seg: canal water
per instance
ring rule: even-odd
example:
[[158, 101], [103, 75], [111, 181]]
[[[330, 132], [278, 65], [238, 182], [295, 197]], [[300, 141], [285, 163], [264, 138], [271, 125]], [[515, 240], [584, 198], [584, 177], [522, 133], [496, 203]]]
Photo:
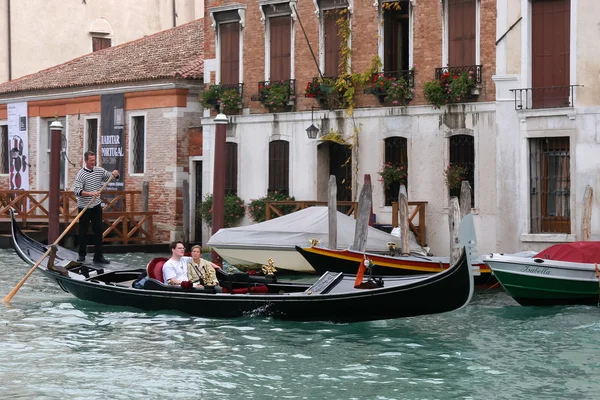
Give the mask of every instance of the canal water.
[[[438, 315], [359, 323], [337, 324], [322, 322], [303, 323], [279, 321], [264, 317], [228, 319], [204, 319], [176, 313], [138, 311], [130, 308], [108, 307], [77, 300], [35, 272], [8, 305], [0, 303], [0, 399], [128, 399], [151, 398], [192, 399], [598, 399], [600, 390], [600, 308], [584, 306], [540, 308], [519, 306], [500, 289], [478, 294], [468, 306], [460, 310]], [[11, 250], [0, 250], [0, 296], [4, 297], [29, 269]], [[153, 254], [110, 255], [132, 265], [143, 265]]]

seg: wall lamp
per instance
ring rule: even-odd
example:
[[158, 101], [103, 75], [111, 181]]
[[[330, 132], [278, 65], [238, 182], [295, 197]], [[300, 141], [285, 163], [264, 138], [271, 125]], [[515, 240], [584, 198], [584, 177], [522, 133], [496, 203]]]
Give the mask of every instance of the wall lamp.
[[311, 124], [306, 130], [309, 139], [316, 139], [319, 131], [319, 128], [314, 125], [314, 106], [311, 106]]

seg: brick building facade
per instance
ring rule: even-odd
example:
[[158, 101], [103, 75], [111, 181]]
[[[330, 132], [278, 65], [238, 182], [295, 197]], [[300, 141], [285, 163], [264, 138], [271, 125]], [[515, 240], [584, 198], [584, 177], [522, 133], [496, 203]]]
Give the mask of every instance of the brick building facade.
[[[141, 191], [143, 182], [149, 182], [149, 210], [156, 213], [153, 218], [155, 242], [165, 242], [181, 238], [183, 208], [182, 191], [183, 181], [189, 179], [190, 136], [201, 142], [200, 119], [203, 113], [197, 97], [202, 88], [203, 62], [203, 20], [193, 22], [115, 47], [104, 49], [22, 78], [0, 85], [0, 126], [2, 130], [2, 161], [8, 159], [5, 149], [9, 140], [7, 108], [11, 103], [26, 103], [28, 113], [27, 136], [29, 145], [26, 151], [29, 168], [29, 186], [31, 190], [48, 190], [49, 172], [49, 125], [57, 116], [63, 125], [66, 144], [64, 171], [61, 184], [66, 190], [71, 190], [75, 176], [82, 164], [83, 153], [90, 149], [102, 154], [102, 140], [101, 97], [106, 94], [124, 95], [124, 169], [120, 174], [126, 190]], [[8, 190], [11, 177], [9, 173], [12, 162], [9, 158], [8, 164], [3, 163], [0, 172], [0, 185]], [[136, 210], [141, 211], [141, 196], [137, 196]], [[203, 149], [199, 147], [192, 150], [196, 156]], [[98, 165], [103, 161], [99, 155]]]
[[[266, 195], [271, 189], [280, 189], [300, 200], [326, 200], [329, 174], [336, 175], [338, 182], [338, 200], [355, 200], [361, 188], [363, 174], [370, 174], [373, 180], [373, 210], [380, 223], [391, 223], [391, 205], [398, 187], [387, 189], [377, 182], [378, 172], [387, 161], [408, 169], [408, 191], [410, 200], [427, 202], [427, 240], [435, 254], [445, 254], [448, 250], [447, 206], [450, 194], [445, 185], [444, 170], [451, 163], [463, 163], [469, 170], [469, 180], [474, 188], [473, 211], [495, 230], [495, 171], [480, 166], [496, 159], [493, 139], [496, 133], [494, 84], [491, 78], [495, 71], [496, 2], [489, 0], [454, 0], [368, 1], [346, 0], [286, 1], [275, 0], [247, 1], [206, 0], [205, 5], [205, 84], [243, 87], [243, 108], [229, 113], [228, 142], [237, 145], [237, 194], [246, 201]], [[348, 62], [342, 63], [349, 73], [366, 73], [377, 56], [383, 65], [378, 70], [397, 83], [402, 78], [412, 83], [412, 101], [406, 106], [392, 104], [369, 92], [371, 82], [355, 86], [353, 113], [348, 113], [347, 106], [333, 105], [305, 95], [305, 88], [309, 82], [325, 83], [328, 75], [334, 74], [346, 47], [351, 50]], [[477, 83], [464, 99], [451, 98], [451, 104], [442, 104], [440, 109], [431, 106], [424, 94], [425, 83], [436, 80], [447, 71], [450, 80], [470, 71]], [[259, 101], [259, 84], [272, 84], [273, 64], [281, 66], [282, 58], [286, 68], [283, 80], [293, 80], [296, 96], [281, 110], [270, 109]], [[204, 149], [212, 148], [214, 141], [214, 111], [204, 111]], [[212, 163], [217, 155], [207, 152], [203, 171], [204, 193], [212, 191]], [[308, 139], [305, 130], [313, 122], [320, 130], [319, 140]], [[284, 161], [270, 162], [269, 153], [283, 147]], [[290, 36], [288, 53], [281, 51], [281, 32]], [[496, 238], [492, 235], [482, 240], [484, 249], [493, 249]], [[342, 38], [336, 32], [348, 35], [347, 45], [340, 45]], [[347, 30], [338, 21], [342, 14], [348, 22]], [[231, 65], [237, 66], [236, 79], [232, 80]], [[286, 19], [290, 27], [280, 31], [281, 22]], [[327, 140], [332, 132], [338, 143]], [[232, 30], [235, 35], [234, 48], [231, 44]], [[283, 79], [277, 69], [276, 80]], [[319, 70], [326, 78], [321, 81]], [[346, 72], [338, 69], [338, 76]]]

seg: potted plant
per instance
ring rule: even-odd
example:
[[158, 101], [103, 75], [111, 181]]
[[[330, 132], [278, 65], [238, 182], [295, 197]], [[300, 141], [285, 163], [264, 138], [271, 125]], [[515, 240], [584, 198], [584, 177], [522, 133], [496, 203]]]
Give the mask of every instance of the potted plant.
[[402, 165], [396, 165], [388, 162], [383, 165], [381, 170], [377, 173], [380, 175], [379, 179], [383, 184], [386, 189], [389, 189], [392, 184], [396, 183], [400, 183], [404, 182], [407, 176], [407, 172], [406, 168]]
[[204, 108], [208, 108], [215, 107], [218, 103], [221, 96], [222, 90], [220, 85], [210, 85], [207, 89], [202, 92], [200, 96], [200, 102]]
[[[251, 200], [247, 208], [248, 210], [249, 217], [256, 223], [265, 221], [266, 217], [266, 201], [276, 201], [295, 200], [295, 198], [287, 195], [283, 193], [276, 191], [272, 192], [268, 192], [267, 195], [258, 199]], [[292, 212], [296, 208], [293, 205], [285, 206], [280, 206], [279, 209], [284, 215]], [[274, 218], [278, 216], [276, 213], [274, 216]]]
[[458, 74], [452, 74], [449, 72], [444, 73], [439, 79], [424, 83], [424, 93], [426, 100], [436, 108], [439, 108], [445, 104], [465, 101], [465, 98], [475, 92], [476, 82], [473, 75], [473, 71], [469, 71]]
[[386, 77], [382, 72], [374, 76], [369, 88], [364, 91], [377, 96], [380, 102], [386, 102], [395, 105], [405, 105], [412, 100], [414, 90], [410, 86], [407, 79], [403, 77]]
[[242, 98], [237, 88], [227, 88], [223, 90], [219, 99], [220, 110], [225, 113], [237, 113], [242, 107]]
[[[236, 195], [226, 195], [224, 205], [224, 227], [226, 228], [234, 226], [245, 214], [245, 210], [244, 201]], [[197, 211], [204, 223], [208, 226], [212, 226], [213, 199], [213, 195], [209, 193], [199, 205]]]
[[296, 100], [294, 95], [292, 97], [289, 82], [285, 81], [275, 81], [259, 85], [259, 101], [264, 105], [270, 109], [280, 109], [286, 107], [290, 101]]
[[458, 189], [461, 187], [462, 181], [466, 179], [467, 168], [458, 164], [454, 164], [450, 163], [444, 172], [446, 186], [451, 190]]

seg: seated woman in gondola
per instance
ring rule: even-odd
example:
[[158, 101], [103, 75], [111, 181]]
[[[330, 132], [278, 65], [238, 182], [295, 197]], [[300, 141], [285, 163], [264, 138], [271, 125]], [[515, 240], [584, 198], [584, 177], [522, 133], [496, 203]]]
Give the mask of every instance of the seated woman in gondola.
[[206, 288], [214, 288], [218, 293], [222, 292], [222, 289], [216, 276], [215, 269], [220, 267], [211, 262], [201, 258], [201, 246], [197, 245], [192, 247], [191, 252], [192, 257], [187, 266], [187, 279], [196, 285], [201, 285]]

